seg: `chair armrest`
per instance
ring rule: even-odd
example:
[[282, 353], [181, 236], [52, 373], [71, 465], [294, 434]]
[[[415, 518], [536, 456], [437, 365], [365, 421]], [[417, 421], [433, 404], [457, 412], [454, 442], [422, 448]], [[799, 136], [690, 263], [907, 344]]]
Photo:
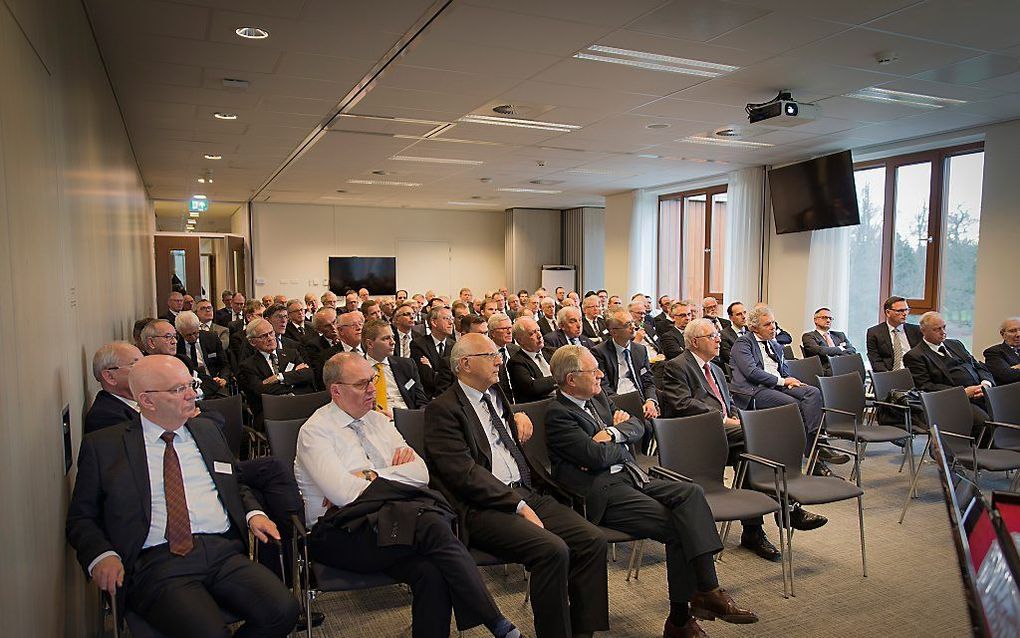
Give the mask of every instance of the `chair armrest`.
[[894, 403], [887, 402], [887, 401], [874, 400], [871, 402], [875, 405], [908, 411], [909, 411], [911, 406]]
[[1003, 427], [1016, 430], [1020, 430], [1020, 424], [1016, 424], [1003, 422], [993, 421], [986, 421], [985, 423], [986, 427], [989, 426], [993, 428]]
[[778, 462], [764, 457], [748, 453], [740, 453], [739, 458], [764, 465], [773, 469], [785, 471], [786, 468], [784, 464]]
[[940, 433], [945, 436], [961, 439], [969, 441], [974, 444], [975, 438], [971, 436], [959, 434], [951, 432], [943, 431], [940, 430]]
[[290, 521], [294, 529], [295, 534], [303, 538], [307, 538], [308, 533], [302, 520], [297, 514], [291, 513], [290, 517]]
[[854, 451], [849, 450], [828, 444], [822, 443], [818, 443], [816, 447], [825, 448], [831, 450], [835, 452], [840, 453], [847, 454], [856, 458], [859, 455]]
[[648, 472], [649, 476], [673, 481], [695, 483], [692, 479], [678, 472], [659, 466], [652, 466]]
[[848, 411], [832, 408], [822, 407], [822, 412], [829, 412], [844, 415], [855, 419], [857, 415]]

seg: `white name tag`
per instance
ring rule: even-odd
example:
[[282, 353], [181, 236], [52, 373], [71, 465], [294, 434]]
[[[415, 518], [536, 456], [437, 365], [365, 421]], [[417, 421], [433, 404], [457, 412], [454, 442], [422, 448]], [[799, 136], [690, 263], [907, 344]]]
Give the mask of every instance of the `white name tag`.
[[413, 379], [409, 379], [404, 385], [405, 390], [410, 390], [415, 384], [415, 380]]
[[647, 373], [647, 368], [642, 368], [639, 373], [639, 375], [643, 375]]
[[232, 467], [230, 463], [222, 462], [218, 461], [214, 461], [214, 470], [216, 473], [227, 474], [229, 475], [232, 474]]
[[284, 371], [285, 372], [289, 372], [293, 370], [294, 370], [295, 366], [293, 362], [289, 362]]

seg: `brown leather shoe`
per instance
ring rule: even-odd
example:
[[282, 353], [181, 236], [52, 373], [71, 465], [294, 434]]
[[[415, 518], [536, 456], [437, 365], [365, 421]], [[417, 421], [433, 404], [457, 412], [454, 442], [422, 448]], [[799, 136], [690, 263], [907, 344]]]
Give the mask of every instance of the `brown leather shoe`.
[[686, 624], [682, 626], [674, 625], [667, 617], [664, 627], [663, 638], [708, 638], [708, 634], [703, 631], [694, 618], [690, 618]]
[[740, 624], [756, 623], [759, 618], [749, 610], [740, 608], [724, 589], [717, 589], [711, 592], [698, 592], [693, 595], [690, 602], [692, 615], [697, 618], [705, 620], [713, 620], [717, 618], [729, 623]]

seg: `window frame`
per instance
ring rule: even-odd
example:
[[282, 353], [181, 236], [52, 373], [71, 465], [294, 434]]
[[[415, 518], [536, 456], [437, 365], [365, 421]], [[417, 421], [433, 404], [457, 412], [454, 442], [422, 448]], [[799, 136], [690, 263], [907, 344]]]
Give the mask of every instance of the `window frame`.
[[[683, 272], [684, 254], [687, 249], [682, 241], [686, 224], [686, 208], [684, 202], [686, 198], [701, 195], [705, 195], [705, 233], [704, 242], [701, 247], [704, 261], [703, 272], [703, 295], [715, 297], [720, 305], [724, 304], [724, 291], [710, 291], [711, 275], [713, 212], [712, 196], [728, 192], [728, 183], [723, 184], [694, 189], [663, 194], [658, 197], [659, 206], [664, 200], [678, 200], [680, 204], [680, 235], [681, 239], [679, 264], [677, 266], [679, 273], [679, 281], [683, 282]], [[700, 303], [700, 299], [695, 301]]]

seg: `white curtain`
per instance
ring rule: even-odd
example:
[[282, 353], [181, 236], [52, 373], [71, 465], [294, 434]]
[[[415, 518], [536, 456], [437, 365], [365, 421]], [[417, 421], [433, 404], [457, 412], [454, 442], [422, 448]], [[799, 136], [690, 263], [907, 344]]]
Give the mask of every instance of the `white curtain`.
[[850, 238], [853, 227], [838, 227], [822, 230], [812, 231], [808, 264], [807, 288], [805, 292], [804, 331], [814, 330], [813, 314], [815, 310], [821, 307], [829, 307], [834, 317], [833, 327], [847, 325], [850, 301], [849, 253], [851, 249]]
[[763, 167], [752, 167], [728, 174], [728, 202], [726, 218], [726, 243], [724, 271], [724, 293], [727, 304], [738, 300], [750, 306], [760, 299], [761, 289], [763, 227], [765, 171]]
[[680, 231], [681, 227], [680, 200], [676, 199], [662, 200], [659, 204], [659, 230], [658, 245], [659, 249], [658, 270], [658, 288], [655, 292], [656, 297], [667, 295], [674, 298], [678, 297], [680, 293], [680, 279], [681, 240]]
[[704, 283], [706, 219], [706, 202], [703, 194], [700, 198], [688, 197], [684, 200], [684, 211], [682, 229], [682, 260], [681, 282], [682, 298], [692, 300], [699, 305], [704, 296]]
[[658, 199], [655, 194], [639, 190], [634, 193], [635, 199], [631, 225], [629, 258], [630, 262], [629, 275], [629, 296], [639, 292], [654, 295], [657, 288], [658, 254], [657, 228], [658, 224]]

